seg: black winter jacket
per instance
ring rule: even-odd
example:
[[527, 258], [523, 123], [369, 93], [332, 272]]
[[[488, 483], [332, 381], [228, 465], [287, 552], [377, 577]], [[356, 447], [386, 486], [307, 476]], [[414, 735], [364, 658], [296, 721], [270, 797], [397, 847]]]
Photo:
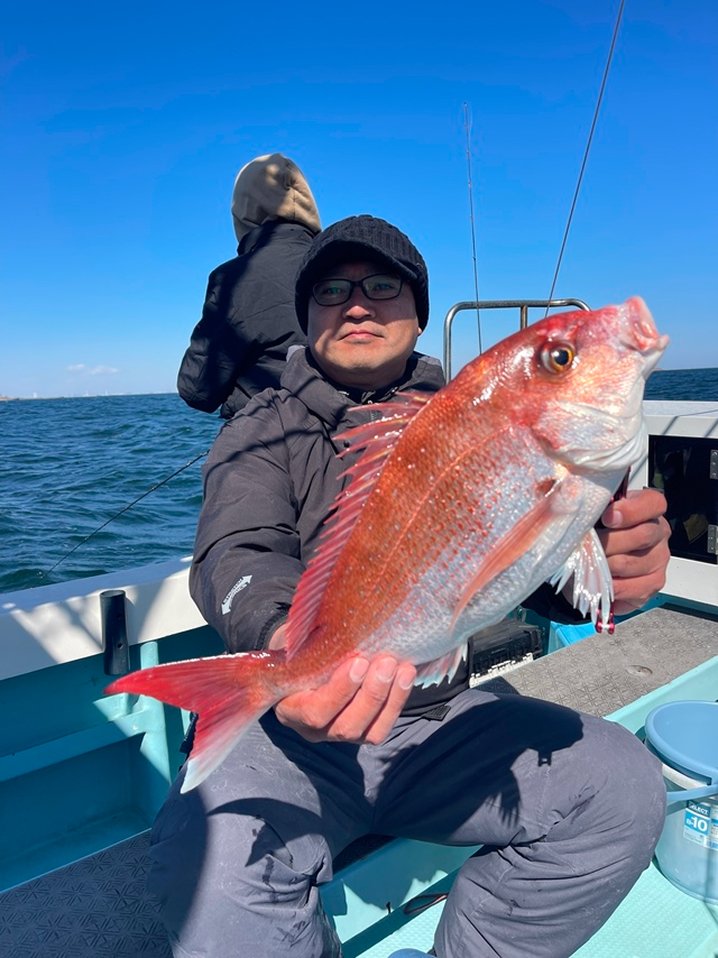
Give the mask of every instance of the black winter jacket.
[[244, 406], [254, 394], [268, 387], [278, 387], [289, 346], [306, 342], [296, 319], [294, 304], [294, 281], [297, 270], [314, 236], [305, 226], [284, 221], [271, 221], [247, 233], [240, 242], [237, 257], [217, 267], [210, 275], [201, 319], [195, 328], [179, 369], [177, 385], [180, 396], [192, 407], [211, 413], [222, 403], [221, 415], [227, 419]]

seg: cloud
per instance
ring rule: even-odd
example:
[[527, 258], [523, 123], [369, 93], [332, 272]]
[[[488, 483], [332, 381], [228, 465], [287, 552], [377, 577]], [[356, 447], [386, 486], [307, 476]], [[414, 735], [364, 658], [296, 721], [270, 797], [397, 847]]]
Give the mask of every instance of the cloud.
[[77, 363], [66, 367], [66, 371], [72, 374], [78, 374], [90, 376], [105, 375], [115, 375], [120, 371], [116, 368], [104, 365], [90, 366], [83, 363]]

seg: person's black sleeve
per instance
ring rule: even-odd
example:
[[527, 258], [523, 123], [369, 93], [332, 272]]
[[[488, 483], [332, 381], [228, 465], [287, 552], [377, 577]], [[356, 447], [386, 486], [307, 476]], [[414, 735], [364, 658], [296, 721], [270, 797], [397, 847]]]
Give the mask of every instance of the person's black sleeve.
[[190, 592], [205, 618], [221, 636], [228, 650], [234, 652], [265, 648], [274, 631], [286, 617], [299, 579], [304, 571], [296, 522], [297, 508], [289, 475], [286, 446], [278, 415], [270, 400], [254, 401], [250, 415], [241, 414], [224, 426], [216, 440], [204, 469], [205, 497], [199, 521], [190, 578]]

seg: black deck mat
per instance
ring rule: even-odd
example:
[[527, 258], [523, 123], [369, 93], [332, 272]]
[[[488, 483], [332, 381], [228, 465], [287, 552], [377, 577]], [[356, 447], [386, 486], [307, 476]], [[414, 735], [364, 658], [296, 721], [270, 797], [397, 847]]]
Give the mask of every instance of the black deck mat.
[[147, 852], [149, 831], [138, 835], [48, 874], [20, 885], [0, 895], [0, 954], [5, 958], [99, 958], [104, 955], [119, 958], [172, 958], [167, 937], [157, 916], [157, 905], [146, 893], [145, 883], [148, 866]]

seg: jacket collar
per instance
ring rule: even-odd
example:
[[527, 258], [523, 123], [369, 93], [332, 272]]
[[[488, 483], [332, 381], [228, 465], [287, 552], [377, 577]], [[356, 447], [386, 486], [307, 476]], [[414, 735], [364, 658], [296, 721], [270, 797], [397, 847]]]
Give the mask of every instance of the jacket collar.
[[294, 347], [289, 351], [287, 364], [281, 378], [281, 386], [297, 397], [308, 409], [333, 428], [346, 421], [348, 409], [360, 405], [368, 405], [389, 400], [398, 392], [409, 390], [436, 392], [445, 382], [441, 365], [437, 359], [415, 352], [409, 358], [405, 375], [398, 381], [381, 390], [370, 392], [344, 389], [328, 380], [315, 364], [308, 349], [304, 347]]

